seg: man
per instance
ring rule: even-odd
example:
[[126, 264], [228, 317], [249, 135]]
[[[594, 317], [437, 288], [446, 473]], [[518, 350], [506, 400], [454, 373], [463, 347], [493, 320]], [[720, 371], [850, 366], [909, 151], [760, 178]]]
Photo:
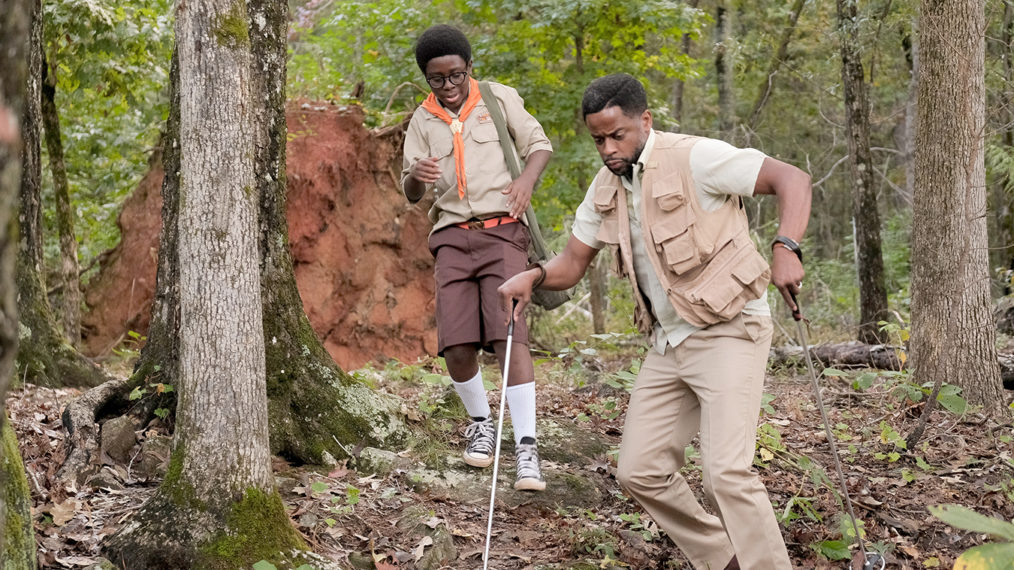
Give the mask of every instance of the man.
[[[526, 162], [520, 177], [512, 182], [493, 120], [480, 94], [478, 82], [471, 77], [472, 65], [470, 42], [458, 29], [440, 24], [426, 30], [416, 42], [416, 60], [432, 91], [411, 119], [406, 135], [401, 185], [408, 200], [415, 203], [431, 188], [436, 198], [428, 216], [434, 225], [428, 243], [435, 260], [438, 348], [472, 423], [465, 432], [469, 440], [463, 458], [468, 465], [487, 468], [494, 460], [495, 428], [477, 360], [478, 349], [495, 352], [502, 370], [505, 362], [508, 310], [501, 307], [496, 290], [509, 277], [525, 269], [530, 236], [519, 219], [528, 206], [535, 185], [553, 150], [540, 124], [524, 109], [523, 100], [513, 88], [490, 82], [491, 91], [500, 104], [519, 156]], [[516, 489], [537, 491], [545, 488], [537, 454], [534, 370], [529, 352], [526, 323], [522, 320], [515, 324], [506, 396], [516, 441]]]
[[[562, 254], [542, 266], [535, 266], [512, 278], [500, 288], [503, 300], [519, 299], [515, 315], [520, 315], [534, 286], [554, 290], [574, 286], [603, 245], [613, 246], [621, 272], [632, 282], [636, 304], [635, 322], [653, 340], [630, 397], [619, 458], [617, 479], [685, 553], [696, 569], [788, 569], [791, 565], [766, 490], [752, 467], [763, 380], [773, 328], [765, 295], [769, 276], [790, 305], [804, 274], [797, 251], [809, 217], [810, 187], [808, 174], [752, 149], [739, 149], [717, 140], [654, 131], [643, 85], [630, 75], [618, 74], [593, 80], [583, 96], [582, 113], [605, 167], [599, 171], [577, 212], [572, 235]], [[755, 194], [775, 194], [779, 203], [780, 223], [771, 269], [752, 243], [740, 197]], [[706, 513], [679, 472], [684, 463], [684, 448], [699, 431], [704, 490], [719, 516]]]

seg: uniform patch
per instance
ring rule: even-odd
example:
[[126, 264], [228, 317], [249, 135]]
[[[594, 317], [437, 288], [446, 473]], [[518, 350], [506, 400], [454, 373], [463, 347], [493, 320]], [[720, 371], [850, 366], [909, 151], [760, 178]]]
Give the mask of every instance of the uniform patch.
[[487, 123], [491, 121], [491, 116], [489, 112], [483, 112], [482, 114], [478, 115], [478, 122], [483, 123]]

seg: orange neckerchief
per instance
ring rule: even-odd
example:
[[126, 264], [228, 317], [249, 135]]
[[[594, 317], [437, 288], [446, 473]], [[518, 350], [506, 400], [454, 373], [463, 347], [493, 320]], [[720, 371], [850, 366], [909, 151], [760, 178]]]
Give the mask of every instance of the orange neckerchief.
[[463, 129], [463, 123], [470, 113], [481, 100], [478, 83], [474, 78], [469, 77], [469, 94], [459, 111], [457, 118], [453, 119], [445, 108], [440, 104], [435, 95], [431, 92], [423, 102], [422, 107], [449, 125], [453, 135], [453, 148], [457, 179], [457, 186], [459, 199], [463, 199], [465, 195], [466, 182], [465, 177], [464, 153], [462, 133]]

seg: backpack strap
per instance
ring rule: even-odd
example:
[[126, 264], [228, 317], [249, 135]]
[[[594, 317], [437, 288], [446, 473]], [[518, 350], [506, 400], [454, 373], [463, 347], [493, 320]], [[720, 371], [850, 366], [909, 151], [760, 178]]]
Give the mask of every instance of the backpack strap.
[[[508, 131], [506, 121], [497, 98], [493, 94], [487, 81], [478, 82], [481, 97], [489, 112], [497, 132], [503, 151], [505, 160], [512, 179], [516, 179], [522, 174], [517, 153], [513, 140]], [[544, 239], [531, 203], [530, 202], [525, 213], [526, 222], [530, 230], [534, 250], [538, 260], [547, 260], [549, 256], [549, 251]]]

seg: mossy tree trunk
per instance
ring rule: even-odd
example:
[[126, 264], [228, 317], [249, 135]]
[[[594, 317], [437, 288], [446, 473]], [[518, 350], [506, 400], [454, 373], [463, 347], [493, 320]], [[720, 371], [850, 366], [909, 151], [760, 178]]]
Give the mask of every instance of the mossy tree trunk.
[[30, 495], [26, 475], [13, 430], [7, 420], [4, 402], [11, 382], [18, 342], [18, 323], [14, 273], [17, 247], [17, 227], [13, 217], [21, 174], [21, 138], [17, 126], [24, 109], [24, 96], [27, 78], [27, 50], [30, 34], [41, 34], [41, 12], [38, 0], [0, 0], [0, 11], [4, 16], [0, 21], [0, 69], [4, 70], [0, 83], [0, 526], [0, 567], [4, 570], [31, 570], [36, 568], [34, 533], [30, 507]]
[[19, 215], [20, 237], [16, 273], [19, 319], [22, 329], [17, 361], [19, 375], [28, 382], [49, 386], [95, 386], [106, 380], [105, 374], [96, 366], [77, 352], [68, 344], [53, 317], [47, 296], [43, 273], [41, 207], [41, 151], [40, 136], [42, 67], [41, 22], [37, 33], [34, 27], [28, 61], [28, 75], [22, 126], [23, 142], [21, 184], [19, 194]]
[[194, 0], [178, 10], [176, 29], [180, 85], [180, 194], [178, 228], [180, 333], [179, 386], [173, 456], [168, 474], [155, 495], [106, 546], [110, 558], [127, 568], [180, 567], [245, 568], [260, 560], [284, 561], [303, 546], [274, 487], [270, 463], [258, 243], [258, 197], [254, 189], [254, 111], [248, 19], [245, 5], [231, 0]]
[[[397, 403], [356, 381], [337, 367], [310, 326], [295, 281], [288, 245], [288, 230], [285, 215], [285, 154], [286, 128], [284, 116], [287, 4], [268, 0], [250, 0], [247, 5], [252, 62], [251, 76], [254, 132], [255, 184], [259, 199], [261, 289], [271, 452], [298, 463], [325, 463], [326, 455], [343, 459], [356, 445], [397, 446], [407, 433]], [[98, 462], [98, 414], [124, 413], [127, 408], [147, 421], [156, 407], [175, 408], [174, 393], [130, 403], [127, 396], [133, 388], [159, 382], [173, 384], [179, 379], [180, 329], [179, 281], [180, 114], [178, 57], [174, 52], [170, 75], [170, 108], [161, 148], [165, 176], [161, 190], [163, 202], [157, 278], [147, 342], [129, 381], [94, 390], [68, 407], [64, 420], [72, 434], [71, 451], [62, 470], [62, 478], [81, 481]]]
[[943, 3], [923, 0], [920, 15], [920, 62], [918, 84], [918, 125], [916, 131], [916, 178], [912, 233], [912, 321], [911, 352], [918, 383], [932, 382], [937, 386], [944, 381], [960, 386], [967, 401], [996, 410], [1002, 406], [1003, 394], [998, 365], [989, 288], [984, 141], [985, 101], [984, 71], [985, 11], [982, 0], [963, 0]]
[[61, 136], [59, 113], [56, 103], [56, 80], [55, 71], [43, 53], [41, 91], [42, 95], [41, 106], [46, 145], [53, 182], [57, 226], [61, 253], [60, 276], [60, 318], [65, 337], [72, 346], [80, 344], [81, 296], [79, 280], [78, 247], [74, 229], [74, 214], [71, 200]]
[[321, 463], [325, 451], [335, 457], [347, 457], [346, 450], [361, 444], [394, 444], [404, 431], [396, 405], [346, 374], [336, 365], [313, 330], [305, 314], [293, 272], [286, 217], [286, 189], [285, 166], [286, 144], [285, 99], [288, 5], [274, 0], [249, 0], [247, 4], [252, 24], [250, 33], [254, 62], [253, 82], [257, 114], [256, 182], [260, 198], [261, 280], [272, 452], [298, 462]]
[[846, 122], [845, 126], [852, 182], [853, 207], [852, 212], [855, 236], [855, 255], [859, 285], [861, 318], [857, 337], [859, 341], [870, 344], [878, 344], [886, 341], [879, 331], [879, 322], [888, 318], [879, 210], [876, 188], [873, 183], [873, 165], [870, 144], [870, 106], [859, 42], [859, 20], [855, 0], [836, 0]]

